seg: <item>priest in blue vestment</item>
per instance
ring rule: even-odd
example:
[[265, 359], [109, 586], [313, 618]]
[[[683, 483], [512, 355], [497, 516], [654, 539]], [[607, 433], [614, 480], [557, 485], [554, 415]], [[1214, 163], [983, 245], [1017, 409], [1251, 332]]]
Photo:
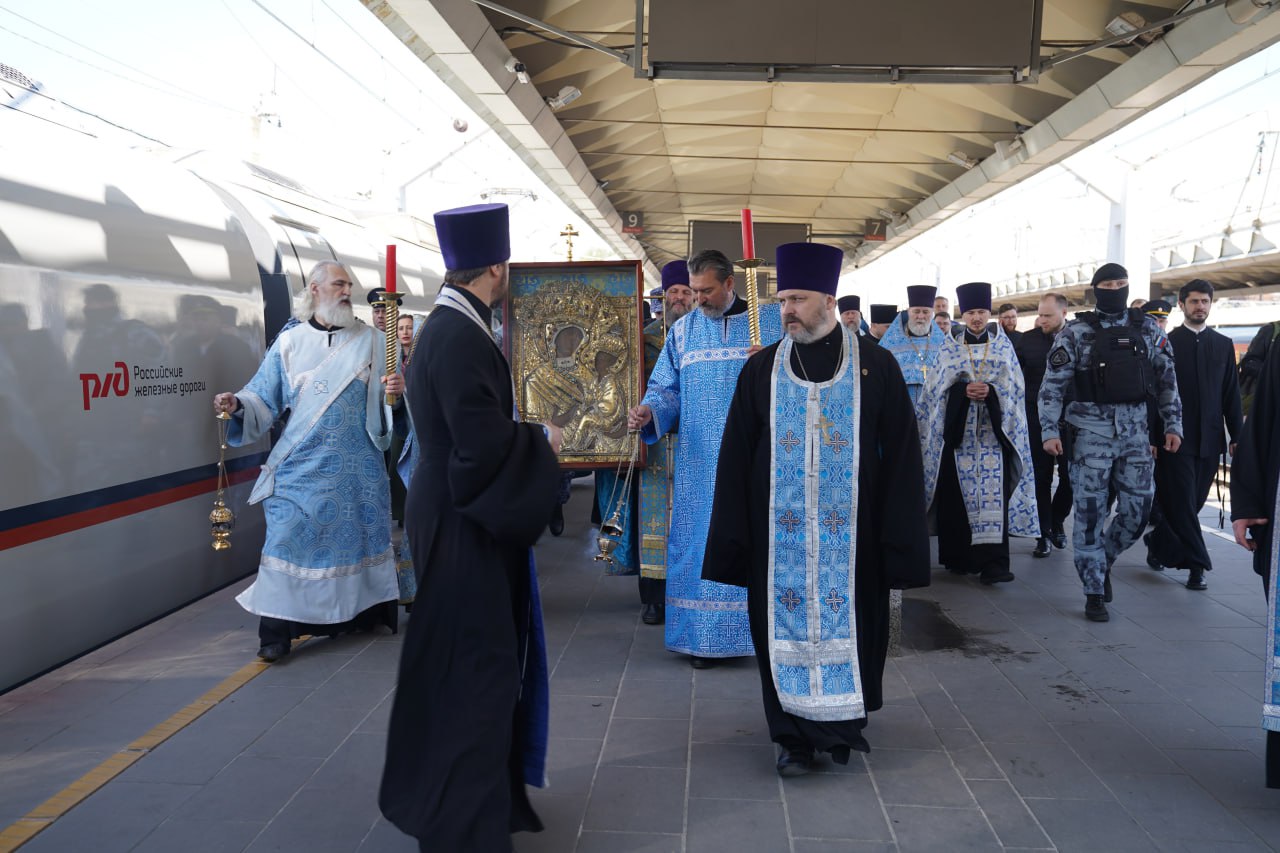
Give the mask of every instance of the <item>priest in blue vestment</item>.
[[929, 558], [920, 449], [910, 398], [895, 359], [868, 338], [857, 336], [837, 321], [835, 291], [844, 255], [837, 247], [794, 242], [777, 247], [778, 295], [787, 337], [750, 358], [738, 379], [724, 430], [703, 577], [747, 588], [752, 636], [760, 672], [764, 707], [772, 739], [781, 748], [776, 770], [784, 777], [807, 773], [817, 752], [828, 752], [836, 763], [847, 763], [851, 751], [870, 751], [864, 732], [868, 713], [883, 706], [882, 679], [889, 639], [889, 592], [929, 584]]
[[936, 287], [923, 285], [907, 287], [908, 308], [896, 316], [881, 340], [881, 346], [894, 355], [902, 371], [913, 406], [919, 398], [923, 386], [930, 372], [936, 369], [939, 353], [946, 338], [946, 334], [933, 323]]
[[404, 383], [399, 373], [383, 376], [385, 336], [354, 318], [350, 301], [352, 284], [348, 271], [335, 261], [322, 261], [312, 270], [295, 316], [300, 322], [279, 333], [254, 377], [241, 391], [216, 395], [214, 409], [231, 415], [227, 443], [235, 447], [261, 440], [287, 411], [289, 418], [251, 493], [249, 503], [263, 502], [267, 527], [257, 579], [236, 599], [247, 611], [259, 615], [260, 658], [272, 663], [289, 653], [292, 640], [305, 634], [333, 634], [383, 623], [395, 630], [398, 592], [390, 533], [390, 494], [384, 454], [391, 440], [392, 414], [383, 401], [385, 392], [400, 394]]
[[[671, 326], [641, 402], [629, 412], [629, 423], [650, 446], [678, 425], [680, 437], [674, 460], [673, 511], [668, 537], [665, 642], [669, 650], [689, 655], [694, 667], [703, 668], [718, 658], [746, 656], [753, 654], [744, 590], [703, 579], [703, 560], [721, 440], [733, 387], [751, 347], [746, 301], [734, 293], [733, 266], [726, 256], [717, 250], [703, 250], [689, 260], [690, 285], [699, 307]], [[772, 343], [782, 336], [779, 306], [772, 304], [759, 306], [761, 343]]]
[[976, 281], [956, 288], [963, 324], [956, 336], [945, 341], [917, 404], [925, 471], [925, 496], [936, 521], [940, 562], [954, 574], [978, 574], [981, 582], [988, 585], [1015, 580], [1010, 568], [1009, 536], [1040, 537], [1026, 416], [1024, 378], [1012, 343], [998, 323], [991, 323], [991, 284]]

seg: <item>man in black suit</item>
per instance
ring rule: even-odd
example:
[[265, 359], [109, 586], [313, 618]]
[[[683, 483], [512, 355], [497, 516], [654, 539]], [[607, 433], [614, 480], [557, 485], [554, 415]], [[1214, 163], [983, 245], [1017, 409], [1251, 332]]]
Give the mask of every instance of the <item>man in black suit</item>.
[[[1027, 419], [1035, 481], [1035, 491], [1041, 534], [1033, 551], [1034, 557], [1049, 557], [1052, 547], [1064, 550], [1067, 546], [1063, 523], [1072, 508], [1073, 497], [1069, 475], [1069, 453], [1052, 457], [1043, 449], [1037, 397], [1046, 371], [1048, 353], [1066, 322], [1067, 300], [1062, 294], [1053, 293], [1044, 295], [1039, 304], [1035, 327], [1019, 336], [1014, 347], [1025, 379]], [[1059, 476], [1058, 490], [1053, 494], [1052, 485], [1055, 465]]]
[[1184, 323], [1167, 335], [1174, 352], [1178, 389], [1183, 403], [1184, 439], [1176, 452], [1159, 451], [1155, 474], [1158, 500], [1164, 514], [1163, 522], [1143, 540], [1148, 544], [1148, 563], [1191, 571], [1185, 587], [1194, 590], [1208, 589], [1203, 574], [1212, 567], [1197, 516], [1209, 494], [1229, 431], [1232, 454], [1243, 425], [1233, 342], [1230, 338], [1206, 327], [1214, 292], [1211, 283], [1197, 278], [1180, 288], [1179, 304], [1184, 314]]

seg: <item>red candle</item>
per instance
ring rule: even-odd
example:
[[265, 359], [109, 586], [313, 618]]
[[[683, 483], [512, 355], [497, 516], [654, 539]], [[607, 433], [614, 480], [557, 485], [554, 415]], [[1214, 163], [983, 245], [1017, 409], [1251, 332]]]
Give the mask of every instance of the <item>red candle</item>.
[[388, 294], [396, 294], [396, 247], [393, 243], [386, 246], [386, 268], [384, 284], [385, 289]]
[[744, 259], [751, 259], [755, 257], [752, 218], [751, 209], [742, 209], [741, 214], [742, 242], [744, 254]]

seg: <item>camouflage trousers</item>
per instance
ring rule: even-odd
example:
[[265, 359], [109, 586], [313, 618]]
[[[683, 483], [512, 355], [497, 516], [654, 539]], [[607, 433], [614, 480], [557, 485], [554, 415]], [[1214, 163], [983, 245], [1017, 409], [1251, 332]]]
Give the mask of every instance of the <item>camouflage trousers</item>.
[[[1137, 435], [1105, 437], [1081, 429], [1075, 436], [1070, 473], [1075, 517], [1073, 535], [1074, 562], [1086, 595], [1103, 593], [1104, 576], [1118, 556], [1137, 541], [1146, 523], [1152, 502], [1154, 465], [1145, 431]], [[1108, 522], [1108, 494], [1115, 495], [1115, 513]]]

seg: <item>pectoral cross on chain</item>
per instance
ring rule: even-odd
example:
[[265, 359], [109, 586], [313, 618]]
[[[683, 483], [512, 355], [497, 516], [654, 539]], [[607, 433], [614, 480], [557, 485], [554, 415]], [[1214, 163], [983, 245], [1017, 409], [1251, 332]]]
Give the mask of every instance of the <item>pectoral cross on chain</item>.
[[836, 427], [836, 424], [826, 416], [825, 412], [821, 413], [817, 425], [823, 437], [823, 442], [828, 445], [832, 445], [835, 441], [832, 434], [832, 430]]

